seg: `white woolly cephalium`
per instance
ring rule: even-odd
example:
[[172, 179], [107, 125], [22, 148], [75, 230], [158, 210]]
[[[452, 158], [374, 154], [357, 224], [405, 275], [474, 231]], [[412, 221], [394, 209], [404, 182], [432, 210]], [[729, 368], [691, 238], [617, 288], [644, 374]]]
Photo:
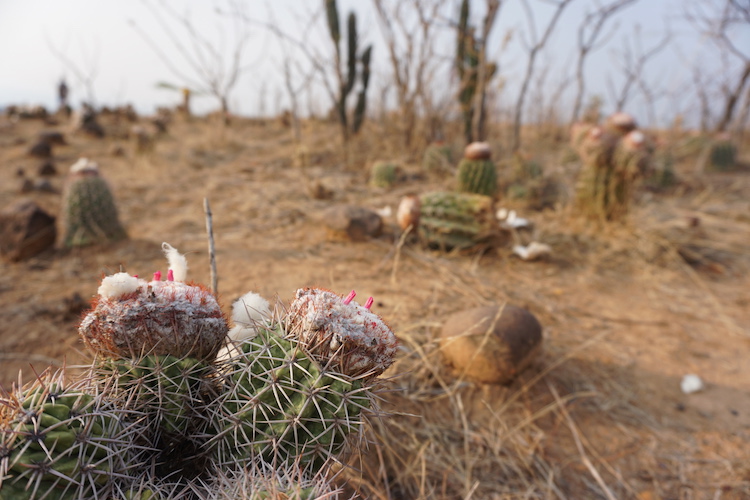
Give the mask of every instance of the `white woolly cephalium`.
[[185, 282], [188, 267], [187, 260], [184, 255], [179, 253], [176, 249], [169, 244], [165, 242], [162, 244], [162, 248], [168, 261], [169, 267], [173, 272], [173, 280]]

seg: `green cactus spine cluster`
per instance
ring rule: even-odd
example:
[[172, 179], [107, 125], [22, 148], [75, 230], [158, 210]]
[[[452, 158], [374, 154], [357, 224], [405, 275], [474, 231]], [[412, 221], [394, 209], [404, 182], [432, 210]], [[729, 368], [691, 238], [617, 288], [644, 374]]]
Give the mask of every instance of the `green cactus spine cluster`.
[[122, 423], [114, 406], [83, 384], [67, 385], [63, 371], [55, 373], [47, 371], [25, 388], [16, 388], [0, 409], [0, 500], [38, 499], [45, 498], [65, 499], [98, 498], [114, 489], [114, 478], [139, 462], [138, 453], [144, 449], [132, 444], [128, 430]]
[[736, 166], [737, 158], [737, 147], [727, 138], [720, 138], [711, 143], [708, 156], [708, 169], [714, 171], [728, 171], [732, 169]]
[[73, 175], [66, 189], [62, 203], [63, 237], [63, 246], [68, 247], [73, 247], [120, 240], [127, 237], [126, 232], [120, 222], [115, 201], [107, 182], [94, 171], [81, 175], [77, 174]]
[[372, 165], [370, 174], [369, 185], [373, 187], [384, 188], [389, 188], [394, 186], [397, 182], [398, 168], [397, 164], [390, 162], [377, 162]]
[[457, 188], [459, 192], [472, 193], [493, 197], [497, 194], [498, 188], [498, 176], [496, 167], [493, 161], [486, 159], [478, 159], [474, 160], [465, 158], [458, 164], [457, 177]]
[[429, 172], [450, 172], [453, 168], [453, 156], [451, 147], [449, 145], [441, 144], [431, 144], [425, 150], [422, 163], [424, 169]]
[[346, 444], [348, 436], [359, 429], [362, 422], [361, 413], [371, 407], [370, 397], [362, 380], [323, 368], [292, 338], [288, 337], [283, 326], [278, 323], [274, 329], [261, 328], [255, 338], [246, 341], [240, 347], [241, 353], [229, 361], [225, 369], [229, 378], [229, 389], [220, 405], [225, 414], [216, 419], [221, 423], [216, 442], [218, 464], [248, 463], [259, 457], [268, 463], [289, 466], [296, 463], [303, 467], [321, 468], [329, 459], [338, 456]]
[[[368, 45], [360, 54], [358, 45], [357, 24], [357, 18], [355, 12], [350, 12], [347, 19], [346, 59], [346, 69], [345, 76], [341, 68], [341, 33], [338, 9], [336, 0], [325, 0], [325, 4], [329, 33], [334, 44], [336, 52], [337, 70], [342, 72], [341, 84], [336, 104], [337, 114], [345, 139], [351, 134], [357, 134], [363, 124], [366, 112], [367, 94], [370, 77], [370, 64], [372, 53], [372, 45]], [[349, 96], [355, 87], [359, 74], [360, 87], [351, 119], [350, 119], [347, 104]]]
[[463, 250], [485, 246], [490, 246], [495, 243], [500, 236], [499, 226], [495, 217], [493, 201], [490, 197], [478, 194], [445, 192], [434, 192], [425, 194], [420, 197], [421, 209], [419, 228], [420, 239], [429, 246], [446, 250], [456, 249]]

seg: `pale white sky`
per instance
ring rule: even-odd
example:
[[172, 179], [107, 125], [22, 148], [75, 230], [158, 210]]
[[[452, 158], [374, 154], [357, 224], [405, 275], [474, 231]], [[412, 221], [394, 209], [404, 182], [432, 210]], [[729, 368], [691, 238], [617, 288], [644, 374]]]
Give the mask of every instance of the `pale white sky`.
[[[54, 46], [85, 72], [94, 74], [93, 87], [97, 103], [101, 105], [132, 103], [142, 112], [150, 113], [159, 105], [173, 105], [180, 99], [177, 93], [156, 88], [156, 82], [183, 83], [171, 72], [130, 24], [130, 20], [149, 33], [179, 67], [189, 71], [154, 18], [153, 12], [144, 1], [84, 0], [0, 0], [0, 107], [11, 103], [55, 105], [57, 81], [65, 74], [71, 89], [71, 102], [76, 105], [85, 98], [85, 89], [50, 47]], [[665, 112], [684, 111], [694, 107], [683, 86], [690, 81], [693, 65], [700, 64], [707, 73], [720, 70], [722, 62], [715, 49], [682, 21], [679, 0], [640, 0], [636, 5], [626, 9], [604, 31], [616, 30], [606, 46], [594, 53], [587, 63], [588, 84], [591, 93], [598, 93], [608, 101], [607, 80], [618, 83], [622, 77], [617, 65], [625, 36], [633, 33], [635, 24], [641, 24], [643, 45], [646, 50], [659, 39], [668, 21], [674, 34], [674, 43], [647, 67], [648, 80], [668, 94], [658, 102]], [[248, 115], [257, 114], [262, 106], [269, 114], [288, 104], [281, 86], [280, 52], [277, 38], [254, 26], [245, 60], [250, 67], [237, 85], [229, 103], [236, 112]], [[506, 83], [500, 104], [508, 106], [514, 102], [526, 61], [520, 35], [527, 27], [520, 0], [504, 0], [490, 49], [491, 56], [500, 62], [500, 73]], [[537, 71], [549, 68], [548, 85], [557, 85], [566, 72], [570, 76], [575, 54], [575, 32], [586, 9], [594, 4], [594, 0], [576, 0], [560, 20], [554, 38], [538, 61]], [[342, 23], [351, 8], [358, 12], [361, 39], [374, 43], [371, 103], [391, 71], [370, 0], [338, 0]], [[271, 9], [280, 29], [295, 36], [301, 36], [301, 27], [322, 2], [317, 0], [244, 0], [248, 14], [254, 18], [268, 20]], [[227, 48], [231, 47], [233, 34], [229, 24], [218, 19], [213, 8], [222, 1], [196, 0], [173, 0], [169, 4], [179, 10], [188, 9], [196, 25], [208, 38]], [[311, 47], [322, 47], [329, 42], [323, 17], [307, 39]], [[539, 32], [550, 10], [549, 4], [538, 0], [528, 0], [536, 11]], [[437, 50], [448, 59], [453, 55], [453, 39], [447, 28]], [[325, 93], [320, 89], [312, 95], [319, 113], [330, 106]], [[217, 108], [217, 102], [208, 96], [194, 101], [199, 112]], [[472, 2], [473, 16], [478, 23], [484, 1]], [[509, 32], [515, 33], [505, 51], [500, 51], [501, 39]], [[750, 47], [750, 35], [745, 31], [740, 38]], [[455, 0], [451, 8], [456, 11], [459, 1]], [[636, 98], [631, 106], [642, 106]]]

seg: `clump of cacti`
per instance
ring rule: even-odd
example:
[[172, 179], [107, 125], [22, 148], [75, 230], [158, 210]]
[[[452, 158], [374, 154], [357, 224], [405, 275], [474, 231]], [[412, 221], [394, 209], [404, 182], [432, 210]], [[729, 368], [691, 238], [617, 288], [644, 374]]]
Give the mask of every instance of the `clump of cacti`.
[[370, 173], [369, 185], [373, 187], [384, 188], [389, 188], [396, 185], [399, 167], [396, 163], [384, 161], [378, 161], [372, 165]]
[[214, 295], [204, 287], [185, 283], [187, 262], [172, 246], [162, 245], [171, 265], [165, 282], [157, 272], [150, 283], [121, 272], [103, 279], [91, 311], [83, 318], [78, 332], [96, 356], [83, 378], [69, 385], [59, 376], [43, 378], [0, 399], [0, 499], [121, 499], [136, 500], [260, 498], [318, 498], [332, 493], [326, 479], [330, 464], [339, 461], [369, 415], [374, 415], [374, 381], [394, 360], [397, 341], [389, 327], [371, 310], [372, 297], [362, 307], [353, 301], [354, 292], [344, 298], [324, 289], [300, 288], [288, 308], [279, 307], [272, 313], [267, 302], [255, 294], [247, 294], [234, 304], [231, 331]]
[[604, 126], [581, 127], [580, 131], [572, 136], [572, 140], [582, 163], [576, 186], [576, 206], [579, 211], [590, 217], [605, 220], [621, 219], [627, 212], [636, 186], [645, 177], [649, 175], [651, 168], [651, 150], [643, 133], [635, 128], [635, 121], [631, 116], [624, 113], [616, 113], [607, 119]]
[[63, 197], [62, 206], [62, 230], [64, 247], [74, 247], [124, 239], [127, 235], [119, 219], [115, 201], [107, 182], [100, 176], [98, 165], [85, 158], [82, 158], [71, 167]]
[[737, 158], [737, 149], [730, 137], [726, 134], [721, 134], [709, 145], [707, 166], [709, 170], [721, 172], [731, 170], [736, 166]]
[[459, 164], [456, 175], [458, 192], [473, 193], [493, 197], [497, 194], [498, 188], [498, 178], [496, 166], [491, 159], [491, 151], [489, 145], [483, 142], [476, 142], [468, 145], [465, 150], [464, 157]]
[[[341, 76], [339, 92], [336, 98], [336, 108], [338, 118], [345, 141], [352, 134], [357, 134], [364, 121], [366, 109], [366, 96], [369, 84], [370, 74], [370, 63], [372, 51], [372, 45], [367, 46], [361, 53], [359, 52], [357, 30], [357, 21], [355, 12], [350, 12], [347, 19], [346, 50], [347, 59], [345, 73], [341, 66], [342, 57], [340, 45], [341, 33], [338, 9], [336, 0], [326, 0], [325, 3], [329, 32], [335, 47], [336, 55], [337, 70]], [[358, 74], [360, 82], [360, 88], [351, 119], [347, 107], [347, 101], [356, 84]]]
[[420, 197], [420, 209], [418, 231], [420, 240], [430, 247], [445, 250], [465, 250], [498, 245], [503, 238], [496, 217], [492, 198], [480, 194], [443, 192], [433, 192], [425, 194]]

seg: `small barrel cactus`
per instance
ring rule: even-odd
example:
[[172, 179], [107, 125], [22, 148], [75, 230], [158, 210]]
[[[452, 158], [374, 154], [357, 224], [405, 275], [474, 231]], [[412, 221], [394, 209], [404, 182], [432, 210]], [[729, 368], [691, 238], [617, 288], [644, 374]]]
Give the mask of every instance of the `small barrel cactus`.
[[714, 140], [709, 147], [708, 158], [708, 169], [714, 171], [726, 171], [730, 170], [736, 166], [737, 158], [737, 148], [731, 141], [730, 137], [726, 134], [722, 134]]
[[473, 248], [491, 246], [499, 244], [502, 236], [495, 214], [492, 198], [483, 195], [467, 193], [434, 192], [425, 194], [420, 197], [421, 212], [419, 219], [419, 237], [428, 246], [445, 250], [464, 250]]
[[86, 159], [82, 158], [72, 166], [62, 202], [63, 242], [64, 247], [72, 247], [125, 239], [127, 235], [119, 220], [117, 208], [111, 191], [105, 180], [100, 176], [97, 164]]
[[374, 163], [371, 168], [369, 185], [373, 187], [384, 188], [389, 188], [395, 185], [397, 181], [398, 171], [398, 165], [392, 162], [379, 161]]
[[496, 196], [498, 189], [498, 178], [496, 166], [490, 159], [491, 153], [488, 143], [472, 143], [467, 146], [465, 152], [465, 156], [458, 165], [457, 178], [458, 188], [458, 192], [474, 193], [492, 197]]
[[425, 150], [422, 163], [424, 169], [429, 172], [434, 172], [438, 173], [443, 172], [451, 172], [453, 169], [453, 155], [451, 147], [448, 145], [440, 143], [435, 143], [429, 145]]

